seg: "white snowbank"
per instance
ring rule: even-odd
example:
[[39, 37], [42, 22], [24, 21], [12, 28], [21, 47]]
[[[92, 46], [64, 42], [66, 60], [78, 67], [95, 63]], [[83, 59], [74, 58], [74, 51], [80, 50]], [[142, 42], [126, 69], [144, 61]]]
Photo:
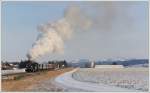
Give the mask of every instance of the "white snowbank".
[[112, 68], [114, 69], [108, 68], [110, 69], [102, 68], [96, 68], [94, 69], [90, 68], [86, 69], [88, 68], [83, 68], [73, 73], [73, 78], [79, 81], [86, 82], [90, 82], [99, 84], [103, 84], [106, 85], [119, 87], [128, 89], [143, 91], [148, 91], [148, 80], [149, 82], [148, 69], [146, 68]]
[[123, 65], [95, 65], [95, 68], [124, 68]]
[[13, 70], [1, 70], [2, 75], [14, 74], [19, 73], [25, 73], [25, 69], [15, 69]]
[[79, 89], [84, 90], [86, 91], [84, 92], [89, 91], [99, 92], [102, 91], [106, 91], [107, 92], [114, 91], [118, 92], [116, 91], [138, 91], [136, 90], [131, 90], [123, 88], [116, 87], [114, 86], [110, 86], [102, 84], [93, 83], [87, 82], [81, 82], [76, 80], [72, 78], [72, 73], [76, 72], [77, 70], [76, 68], [75, 70], [68, 72], [65, 73], [59, 76], [55, 79], [56, 83], [61, 84], [66, 87], [71, 88]]

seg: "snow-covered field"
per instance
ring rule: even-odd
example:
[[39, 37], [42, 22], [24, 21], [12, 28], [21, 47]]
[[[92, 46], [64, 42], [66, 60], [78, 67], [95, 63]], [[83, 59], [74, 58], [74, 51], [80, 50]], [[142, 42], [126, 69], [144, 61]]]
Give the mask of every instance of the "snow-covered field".
[[148, 68], [117, 68], [113, 69], [111, 68], [107, 69], [103, 68], [80, 68], [80, 69], [73, 73], [72, 76], [74, 79], [82, 82], [88, 82], [98, 84], [103, 84], [105, 85], [118, 87], [131, 90], [140, 91], [148, 91], [148, 83], [149, 81]]
[[15, 69], [13, 70], [1, 70], [2, 75], [6, 75], [19, 73], [25, 73], [25, 69]]

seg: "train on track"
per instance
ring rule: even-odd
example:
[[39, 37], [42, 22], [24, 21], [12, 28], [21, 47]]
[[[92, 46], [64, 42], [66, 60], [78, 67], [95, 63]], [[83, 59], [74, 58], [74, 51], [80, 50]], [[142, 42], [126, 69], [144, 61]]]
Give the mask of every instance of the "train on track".
[[46, 63], [39, 64], [39, 63], [28, 60], [26, 66], [25, 71], [28, 72], [35, 72], [45, 70], [52, 70], [61, 69], [67, 67], [67, 63], [64, 59], [64, 61], [54, 61], [56, 62], [53, 61]]

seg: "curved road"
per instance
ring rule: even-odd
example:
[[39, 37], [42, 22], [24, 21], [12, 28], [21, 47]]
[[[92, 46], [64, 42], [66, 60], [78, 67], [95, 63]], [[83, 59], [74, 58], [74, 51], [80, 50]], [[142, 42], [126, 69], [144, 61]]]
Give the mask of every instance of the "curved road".
[[72, 78], [72, 73], [78, 70], [76, 69], [73, 70], [69, 72], [67, 72], [59, 76], [55, 79], [55, 81], [58, 85], [62, 85], [63, 87], [67, 87], [68, 89], [70, 88], [76, 90], [74, 89], [79, 90], [81, 90], [86, 92], [86, 91], [101, 92], [99, 91], [108, 92], [120, 92], [118, 91], [122, 92], [126, 92], [129, 91], [127, 92], [131, 91], [129, 92], [134, 91], [134, 92], [137, 90], [131, 90], [123, 88], [115, 87], [116, 86], [111, 86], [100, 84], [93, 83], [87, 82], [81, 82], [76, 80]]

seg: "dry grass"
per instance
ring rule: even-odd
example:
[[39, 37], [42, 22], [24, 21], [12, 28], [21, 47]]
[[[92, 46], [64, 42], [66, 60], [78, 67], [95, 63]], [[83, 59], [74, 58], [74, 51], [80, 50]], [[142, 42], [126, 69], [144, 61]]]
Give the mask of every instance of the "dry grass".
[[65, 68], [65, 69], [53, 71], [47, 71], [35, 73], [28, 76], [26, 76], [18, 80], [4, 81], [2, 79], [2, 91], [26, 91], [26, 89], [28, 89], [30, 87], [38, 84], [42, 81], [48, 80], [54, 78], [59, 75], [65, 72], [72, 70], [74, 68]]

